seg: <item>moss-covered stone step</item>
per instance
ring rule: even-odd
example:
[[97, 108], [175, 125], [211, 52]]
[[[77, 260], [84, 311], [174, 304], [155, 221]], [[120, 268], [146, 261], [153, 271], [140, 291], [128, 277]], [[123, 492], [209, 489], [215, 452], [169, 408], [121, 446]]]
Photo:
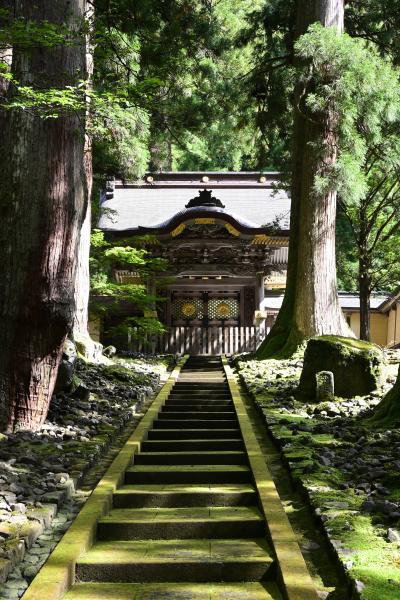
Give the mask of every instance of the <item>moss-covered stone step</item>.
[[102, 540], [163, 539], [212, 538], [245, 538], [262, 536], [265, 532], [265, 524], [264, 519], [257, 507], [240, 506], [242, 507], [214, 507], [140, 508], [112, 509], [108, 515], [99, 521], [97, 531], [97, 539]]
[[169, 583], [167, 588], [164, 584], [151, 583], [147, 584], [83, 583], [75, 585], [71, 591], [65, 596], [65, 600], [283, 600], [276, 585], [269, 583], [247, 583], [208, 583], [204, 584], [182, 583]]
[[247, 456], [244, 452], [236, 451], [220, 451], [216, 453], [212, 451], [203, 451], [191, 452], [187, 451], [179, 452], [164, 452], [142, 452], [134, 455], [134, 464], [141, 465], [159, 464], [172, 465], [192, 465], [197, 464], [201, 465], [214, 464], [247, 464]]
[[194, 390], [186, 389], [184, 390], [172, 390], [169, 397], [179, 399], [190, 399], [197, 400], [201, 399], [214, 400], [223, 399], [221, 400], [226, 400], [230, 399], [229, 392], [222, 390], [217, 392], [211, 389]]
[[197, 405], [198, 404], [208, 404], [212, 405], [220, 403], [224, 404], [231, 403], [232, 399], [227, 396], [213, 397], [212, 391], [210, 394], [205, 393], [197, 396], [192, 394], [189, 392], [186, 394], [181, 396], [179, 395], [173, 395], [169, 396], [168, 402], [181, 403], [185, 403]]
[[182, 391], [172, 391], [168, 398], [179, 400], [189, 400], [196, 401], [205, 400], [213, 402], [216, 401], [221, 401], [232, 400], [228, 392], [224, 392], [222, 391], [217, 393], [212, 390], [202, 390], [197, 393], [193, 393], [190, 389]]
[[169, 397], [172, 398], [181, 398], [185, 399], [188, 398], [192, 398], [199, 399], [197, 398], [212, 399], [230, 399], [229, 391], [225, 391], [203, 390], [192, 390], [189, 389], [180, 391], [172, 390], [172, 391]]
[[161, 411], [158, 416], [158, 420], [184, 420], [185, 422], [189, 420], [236, 420], [236, 414], [232, 411], [195, 411], [191, 412], [187, 411]]
[[200, 406], [232, 406], [232, 402], [231, 398], [226, 397], [214, 398], [210, 395], [209, 397], [205, 395], [196, 397], [189, 394], [183, 397], [170, 396], [166, 403], [167, 405], [172, 404], [176, 404], [195, 407]]
[[196, 372], [190, 372], [182, 373], [180, 378], [180, 382], [199, 384], [210, 383], [225, 383], [225, 378], [216, 372], [215, 374], [211, 373], [205, 373], [200, 371]]
[[77, 581], [128, 582], [172, 582], [176, 581], [195, 582], [244, 581], [261, 581], [273, 576], [272, 566], [274, 562], [269, 548], [264, 539], [240, 540], [211, 539], [188, 540], [174, 539], [176, 540], [144, 540], [105, 542], [98, 542], [85, 554], [79, 560], [76, 567]]
[[230, 401], [214, 403], [210, 402], [203, 403], [191, 402], [181, 401], [183, 402], [178, 402], [173, 400], [169, 400], [162, 409], [161, 413], [170, 412], [195, 412], [197, 413], [202, 411], [207, 412], [217, 412], [217, 413], [222, 411], [227, 412], [234, 413], [234, 408], [232, 402]]
[[135, 465], [126, 470], [125, 476], [125, 483], [129, 484], [164, 483], [252, 483], [252, 475], [250, 470], [247, 466], [239, 465], [152, 465]]
[[166, 402], [162, 410], [166, 409], [173, 410], [169, 407], [176, 407], [177, 410], [182, 410], [195, 411], [199, 410], [212, 411], [221, 411], [230, 410], [234, 409], [232, 401], [230, 400], [217, 401], [205, 400], [198, 401], [194, 400], [179, 400], [171, 399]]
[[188, 364], [183, 368], [181, 372], [182, 374], [186, 373], [199, 371], [204, 372], [215, 372], [213, 371], [220, 373], [221, 371], [221, 366], [217, 364], [212, 364], [204, 362], [204, 363], [199, 362], [198, 364]]
[[227, 399], [230, 398], [229, 391], [224, 389], [216, 390], [212, 388], [197, 388], [194, 390], [190, 388], [195, 384], [189, 384], [184, 388], [172, 389], [170, 396], [179, 398], [180, 396], [184, 397], [196, 399], [200, 398], [211, 399], [211, 401], [215, 394], [217, 398], [220, 397]]
[[222, 392], [229, 393], [229, 386], [226, 382], [220, 383], [216, 382], [206, 383], [185, 383], [184, 381], [180, 382], [178, 381], [172, 389], [173, 392], [190, 391], [197, 391], [197, 390], [206, 392], [208, 394], [211, 392]]
[[176, 429], [183, 425], [187, 428], [196, 429], [211, 429], [215, 428], [226, 429], [234, 429], [237, 425], [237, 419], [200, 419], [202, 418], [194, 419], [164, 419], [156, 418], [153, 423], [153, 428], [158, 429]]
[[257, 494], [254, 486], [246, 484], [154, 484], [152, 485], [126, 485], [114, 492], [113, 501], [114, 508], [157, 507], [176, 507], [229, 506], [257, 506]]
[[231, 428], [219, 429], [207, 429], [185, 428], [149, 430], [148, 435], [148, 440], [163, 440], [170, 439], [174, 440], [193, 439], [229, 439], [241, 437], [239, 428], [236, 426]]
[[220, 440], [216, 439], [196, 440], [197, 439], [187, 440], [149, 440], [142, 442], [141, 446], [142, 452], [159, 452], [163, 451], [167, 452], [180, 451], [178, 452], [207, 451], [226, 450], [224, 451], [243, 450], [244, 448], [243, 440], [239, 439], [224, 439]]

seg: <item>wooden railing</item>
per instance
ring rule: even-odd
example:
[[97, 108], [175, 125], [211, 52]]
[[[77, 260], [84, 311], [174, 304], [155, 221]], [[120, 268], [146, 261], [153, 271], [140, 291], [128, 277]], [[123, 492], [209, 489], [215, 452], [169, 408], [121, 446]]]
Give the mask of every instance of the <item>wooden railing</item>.
[[264, 326], [238, 327], [233, 326], [221, 327], [189, 327], [179, 326], [170, 328], [164, 334], [156, 335], [146, 335], [139, 338], [136, 330], [132, 330], [128, 344], [129, 351], [143, 353], [207, 355], [232, 354], [255, 351], [270, 330]]

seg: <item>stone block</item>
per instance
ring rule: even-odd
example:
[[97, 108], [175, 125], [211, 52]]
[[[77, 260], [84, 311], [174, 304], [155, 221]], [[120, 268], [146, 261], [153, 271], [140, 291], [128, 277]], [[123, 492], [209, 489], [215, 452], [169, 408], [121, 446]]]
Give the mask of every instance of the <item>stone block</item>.
[[333, 374], [335, 385], [335, 395], [342, 397], [353, 397], [359, 395], [366, 395], [380, 387], [383, 382], [383, 374], [384, 356], [381, 348], [373, 344], [351, 338], [328, 336], [311, 338], [308, 342], [304, 357], [304, 364], [297, 393], [299, 398], [308, 401], [315, 401], [317, 397], [317, 386], [316, 375], [322, 371], [328, 371]]
[[0, 583], [5, 583], [11, 571], [13, 566], [10, 560], [0, 558]]
[[37, 520], [46, 528], [50, 527], [52, 521], [57, 512], [57, 504], [53, 504], [49, 503], [44, 507], [40, 508], [28, 509], [27, 514], [28, 519]]

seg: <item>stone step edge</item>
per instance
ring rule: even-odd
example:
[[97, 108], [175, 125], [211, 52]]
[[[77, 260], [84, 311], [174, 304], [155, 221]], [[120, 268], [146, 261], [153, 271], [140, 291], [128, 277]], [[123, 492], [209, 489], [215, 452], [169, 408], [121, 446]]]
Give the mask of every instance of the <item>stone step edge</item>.
[[[170, 582], [168, 588], [171, 594], [177, 594], [183, 591], [194, 592], [193, 600], [199, 600], [208, 596], [215, 600], [221, 600], [224, 596], [226, 599], [226, 589], [230, 594], [235, 593], [235, 598], [240, 597], [236, 594], [241, 594], [241, 597], [251, 600], [281, 600], [281, 596], [274, 583], [264, 583], [255, 582], [237, 583], [233, 582], [227, 583], [176, 583]], [[161, 599], [161, 594], [165, 589], [165, 583], [107, 583], [91, 582], [89, 583], [79, 583], [66, 595], [65, 600], [82, 600], [90, 595], [91, 600], [103, 600], [107, 597], [118, 598], [121, 600], [131, 600], [136, 597], [136, 591], [140, 592], [145, 591], [154, 594], [159, 592]], [[218, 595], [220, 590], [225, 596]]]
[[130, 437], [117, 455], [96, 487], [71, 526], [25, 592], [22, 600], [37, 600], [45, 596], [46, 600], [60, 600], [72, 586], [75, 580], [75, 566], [78, 558], [92, 546], [95, 539], [97, 523], [99, 519], [107, 513], [112, 505], [112, 498], [113, 494], [122, 482], [126, 468], [131, 464], [134, 453], [140, 451], [140, 444], [144, 440], [160, 410], [166, 401], [179, 376], [181, 369], [189, 357], [185, 355], [178, 363], [147, 409], [147, 411]]
[[278, 574], [282, 593], [286, 600], [317, 600], [318, 596], [303, 556], [295, 534], [289, 521], [272, 477], [250, 421], [235, 374], [229, 365], [227, 357], [222, 355], [222, 363], [235, 406], [239, 424], [259, 498], [261, 508], [265, 516], [270, 542], [277, 561]]

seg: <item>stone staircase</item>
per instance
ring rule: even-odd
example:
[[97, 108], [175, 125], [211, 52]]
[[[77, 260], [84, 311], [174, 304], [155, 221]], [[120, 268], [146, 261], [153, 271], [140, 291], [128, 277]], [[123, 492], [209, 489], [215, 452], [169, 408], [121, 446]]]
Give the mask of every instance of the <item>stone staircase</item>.
[[190, 357], [183, 367], [177, 381], [141, 447], [141, 452], [134, 455], [134, 464], [125, 471], [123, 483], [114, 494], [112, 510], [98, 522], [95, 544], [78, 560], [76, 567], [76, 583], [65, 596], [65, 600], [194, 600], [282, 600], [276, 581], [277, 571], [274, 557], [267, 541], [265, 519], [258, 506], [258, 498], [230, 392], [219, 357]]

